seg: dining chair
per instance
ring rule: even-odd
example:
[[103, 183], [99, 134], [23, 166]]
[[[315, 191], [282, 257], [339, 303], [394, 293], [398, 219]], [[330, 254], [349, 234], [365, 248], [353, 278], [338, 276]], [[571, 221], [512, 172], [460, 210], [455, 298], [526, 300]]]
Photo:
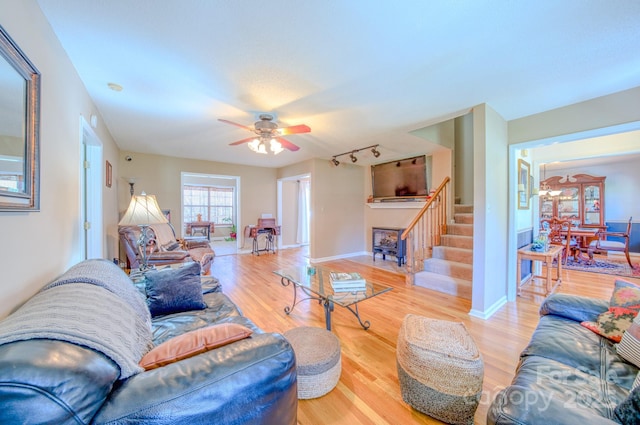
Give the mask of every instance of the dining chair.
[[549, 233], [549, 243], [555, 245], [563, 245], [562, 262], [565, 265], [570, 252], [575, 259], [575, 252], [577, 249], [577, 243], [571, 236], [571, 227], [572, 225], [571, 220], [565, 220], [555, 217], [548, 219], [541, 219], [541, 227], [547, 229]]
[[[630, 217], [627, 227], [626, 232], [617, 232], [599, 231], [597, 234], [597, 239], [592, 241], [589, 245], [588, 249], [588, 253], [590, 261], [593, 261], [594, 252], [624, 252], [628, 263], [633, 270], [634, 267], [630, 258], [629, 249], [630, 237], [632, 226], [632, 217]], [[608, 240], [608, 237], [624, 238], [624, 242]]]

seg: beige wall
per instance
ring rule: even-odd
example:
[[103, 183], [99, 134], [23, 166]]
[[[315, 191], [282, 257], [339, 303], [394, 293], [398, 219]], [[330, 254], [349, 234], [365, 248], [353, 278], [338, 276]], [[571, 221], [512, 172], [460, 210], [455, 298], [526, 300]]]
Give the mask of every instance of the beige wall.
[[[0, 0], [0, 23], [42, 75], [41, 96], [40, 153], [40, 168], [41, 210], [37, 212], [0, 212], [3, 241], [0, 248], [0, 266], [2, 273], [0, 284], [0, 318], [5, 316], [32, 295], [41, 287], [83, 258], [82, 238], [80, 232], [82, 222], [80, 203], [80, 117], [84, 116], [88, 120], [92, 114], [99, 115], [76, 72], [40, 10], [35, 0]], [[104, 234], [107, 234], [104, 244], [104, 256], [111, 259], [116, 249], [114, 238], [109, 236], [107, 231], [117, 222], [115, 185], [110, 189], [103, 186]], [[117, 176], [118, 166], [117, 147], [99, 119], [96, 134], [102, 140], [104, 158], [113, 164], [113, 173]]]
[[453, 166], [454, 170], [453, 174], [454, 200], [459, 198], [459, 203], [468, 205], [473, 203], [473, 198], [474, 194], [473, 190], [474, 174], [473, 164], [474, 154], [473, 145], [474, 141], [473, 136], [473, 115], [470, 113], [459, 117], [455, 118], [455, 142]]
[[310, 259], [321, 259], [341, 256], [364, 251], [364, 224], [362, 219], [365, 206], [364, 177], [366, 167], [341, 163], [338, 167], [331, 165], [329, 161], [317, 159], [313, 161], [311, 180], [312, 189], [311, 200]]
[[508, 122], [509, 145], [533, 140], [540, 140], [565, 135], [640, 121], [640, 87], [635, 88], [548, 111], [514, 120]]
[[474, 173], [474, 220], [472, 314], [483, 317], [495, 307], [501, 305], [507, 297], [507, 272], [508, 208], [507, 177], [508, 173], [507, 122], [487, 104], [476, 106], [473, 111], [474, 157], [473, 169]]
[[[129, 187], [127, 179], [132, 177], [136, 178], [135, 193], [140, 195], [141, 191], [155, 195], [161, 208], [171, 210], [171, 220], [179, 236], [182, 236], [181, 181], [181, 173], [186, 172], [217, 175], [236, 176], [240, 178], [239, 191], [239, 210], [242, 214], [238, 218], [238, 235], [242, 247], [244, 241], [243, 232], [244, 226], [257, 224], [257, 220], [264, 212], [276, 216], [276, 196], [277, 190], [276, 181], [277, 169], [180, 158], [124, 151], [120, 153], [121, 165], [119, 175], [119, 198], [118, 209], [122, 214], [126, 209], [130, 199]], [[131, 161], [124, 161], [125, 156], [131, 156]], [[243, 246], [250, 247], [250, 243], [246, 242]]]

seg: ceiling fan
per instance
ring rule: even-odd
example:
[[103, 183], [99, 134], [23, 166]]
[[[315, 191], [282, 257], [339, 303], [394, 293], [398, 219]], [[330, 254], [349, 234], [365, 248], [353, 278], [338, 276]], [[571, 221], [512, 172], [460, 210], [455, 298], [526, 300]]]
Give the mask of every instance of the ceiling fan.
[[269, 144], [271, 151], [275, 154], [282, 152], [285, 148], [291, 151], [295, 151], [300, 150], [298, 146], [281, 137], [287, 135], [303, 133], [309, 133], [311, 130], [308, 126], [303, 124], [278, 129], [278, 125], [273, 121], [274, 117], [270, 114], [259, 114], [260, 121], [255, 122], [253, 128], [224, 119], [219, 119], [219, 121], [245, 129], [255, 133], [258, 137], [254, 136], [231, 143], [229, 144], [232, 146], [248, 143], [248, 147], [255, 152], [260, 153], [267, 154], [266, 144]]

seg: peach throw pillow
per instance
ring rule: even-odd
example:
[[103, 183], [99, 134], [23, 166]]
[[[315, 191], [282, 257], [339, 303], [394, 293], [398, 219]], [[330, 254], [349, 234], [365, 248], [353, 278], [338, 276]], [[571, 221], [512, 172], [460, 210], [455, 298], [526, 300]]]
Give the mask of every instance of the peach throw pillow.
[[224, 323], [194, 330], [168, 340], [152, 349], [143, 357], [139, 363], [145, 370], [149, 370], [157, 368], [231, 343], [248, 337], [254, 332], [243, 325], [232, 323]]

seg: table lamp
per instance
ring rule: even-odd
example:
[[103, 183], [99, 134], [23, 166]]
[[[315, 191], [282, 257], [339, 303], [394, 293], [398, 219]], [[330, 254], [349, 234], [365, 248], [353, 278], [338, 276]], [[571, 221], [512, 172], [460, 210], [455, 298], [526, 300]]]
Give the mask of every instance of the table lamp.
[[149, 269], [148, 261], [147, 244], [148, 237], [147, 232], [150, 225], [156, 224], [169, 223], [161, 210], [154, 195], [146, 195], [143, 191], [140, 195], [136, 195], [132, 196], [129, 206], [123, 217], [118, 224], [120, 226], [128, 226], [135, 225], [139, 226], [141, 230], [139, 239], [137, 243], [141, 252], [142, 260], [140, 267], [140, 271], [145, 271]]

